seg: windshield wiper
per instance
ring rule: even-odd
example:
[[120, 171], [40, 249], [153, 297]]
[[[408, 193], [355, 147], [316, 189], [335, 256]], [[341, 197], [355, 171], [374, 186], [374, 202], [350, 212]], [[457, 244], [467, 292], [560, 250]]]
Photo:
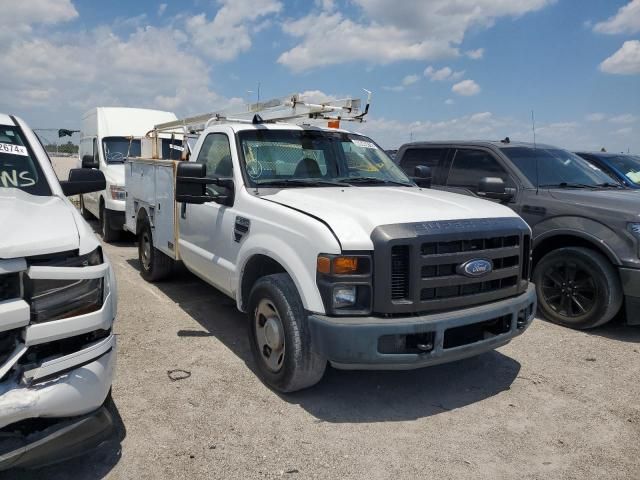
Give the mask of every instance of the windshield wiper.
[[387, 185], [410, 186], [414, 186], [414, 184], [391, 180], [374, 177], [341, 177], [338, 181], [345, 182], [351, 184], [356, 184], [363, 185], [367, 184], [372, 185]]
[[558, 184], [547, 184], [538, 186], [541, 188], [578, 188], [597, 189], [598, 187], [597, 185], [593, 185], [578, 183], [562, 182]]
[[622, 185], [614, 183], [608, 182], [605, 182], [597, 184], [597, 187], [606, 188], [615, 188], [619, 189], [624, 188]]
[[256, 182], [256, 187], [275, 186], [273, 187], [282, 186], [350, 186], [350, 184], [335, 180], [309, 179], [271, 179]]

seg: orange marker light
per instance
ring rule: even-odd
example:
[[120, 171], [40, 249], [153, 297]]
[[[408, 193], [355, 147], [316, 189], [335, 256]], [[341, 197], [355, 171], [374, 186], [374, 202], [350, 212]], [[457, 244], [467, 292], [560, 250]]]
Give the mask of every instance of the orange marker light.
[[357, 257], [335, 257], [333, 265], [335, 274], [346, 274], [353, 273], [357, 272], [358, 265], [358, 261]]
[[328, 128], [340, 129], [340, 121], [338, 120], [329, 120], [328, 123]]
[[329, 274], [331, 269], [331, 262], [329, 258], [327, 257], [319, 256], [317, 259], [317, 272], [325, 274]]

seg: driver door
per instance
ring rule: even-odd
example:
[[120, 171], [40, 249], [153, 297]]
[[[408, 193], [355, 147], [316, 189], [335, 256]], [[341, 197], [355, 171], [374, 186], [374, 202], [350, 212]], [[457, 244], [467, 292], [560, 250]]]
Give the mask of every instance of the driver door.
[[[235, 265], [240, 244], [235, 242], [233, 238], [234, 224], [237, 213], [233, 207], [212, 202], [201, 204], [181, 204], [178, 212], [180, 231], [179, 244], [181, 257], [187, 267], [192, 271], [226, 293], [231, 293], [231, 276], [235, 269]], [[195, 161], [206, 165], [207, 177], [233, 177], [233, 168], [231, 143], [235, 140], [226, 133], [215, 132], [206, 135]], [[228, 193], [223, 187], [208, 184], [207, 193], [212, 196]]]

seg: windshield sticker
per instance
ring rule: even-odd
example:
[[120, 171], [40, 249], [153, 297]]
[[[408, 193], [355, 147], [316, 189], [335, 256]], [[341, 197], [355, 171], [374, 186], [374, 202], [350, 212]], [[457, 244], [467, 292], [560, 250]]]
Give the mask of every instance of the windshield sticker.
[[640, 172], [635, 172], [631, 171], [633, 172], [629, 172], [625, 175], [633, 182], [636, 183], [640, 183]]
[[5, 143], [0, 142], [0, 153], [6, 153], [14, 155], [28, 156], [27, 149], [23, 146]]
[[263, 172], [263, 168], [261, 163], [255, 160], [251, 160], [246, 163], [246, 170], [249, 177], [255, 180], [261, 177]]
[[357, 146], [363, 148], [373, 149], [377, 149], [376, 145], [375, 144], [371, 142], [358, 139], [351, 139], [352, 143]]
[[0, 185], [6, 188], [16, 188], [27, 187], [35, 185], [36, 181], [31, 177], [31, 172], [25, 171], [9, 170], [11, 171], [4, 171], [0, 172]]

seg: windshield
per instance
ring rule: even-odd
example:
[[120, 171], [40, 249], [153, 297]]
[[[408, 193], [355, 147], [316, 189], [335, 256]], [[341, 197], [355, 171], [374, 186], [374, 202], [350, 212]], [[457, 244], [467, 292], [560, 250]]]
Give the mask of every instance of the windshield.
[[345, 184], [364, 185], [378, 185], [395, 184], [413, 186], [411, 181], [376, 144], [366, 137], [358, 135], [338, 132], [299, 130], [270, 130], [264, 129], [243, 131], [238, 134], [244, 159], [243, 166], [251, 186], [267, 185], [290, 186]]
[[609, 156], [605, 158], [630, 181], [635, 184], [640, 185], [640, 156], [630, 155], [619, 155], [615, 156]]
[[22, 136], [16, 127], [0, 125], [0, 188], [16, 188], [34, 195], [51, 195], [51, 191], [38, 162], [35, 158], [27, 141]]
[[132, 139], [125, 137], [106, 137], [102, 140], [104, 155], [104, 157], [107, 163], [123, 163], [127, 158], [140, 157], [141, 153], [141, 143], [140, 139]]
[[571, 152], [559, 149], [553, 149], [522, 147], [502, 148], [503, 153], [509, 158], [534, 186], [547, 187], [595, 187], [613, 185], [620, 185], [617, 181], [597, 167]]

